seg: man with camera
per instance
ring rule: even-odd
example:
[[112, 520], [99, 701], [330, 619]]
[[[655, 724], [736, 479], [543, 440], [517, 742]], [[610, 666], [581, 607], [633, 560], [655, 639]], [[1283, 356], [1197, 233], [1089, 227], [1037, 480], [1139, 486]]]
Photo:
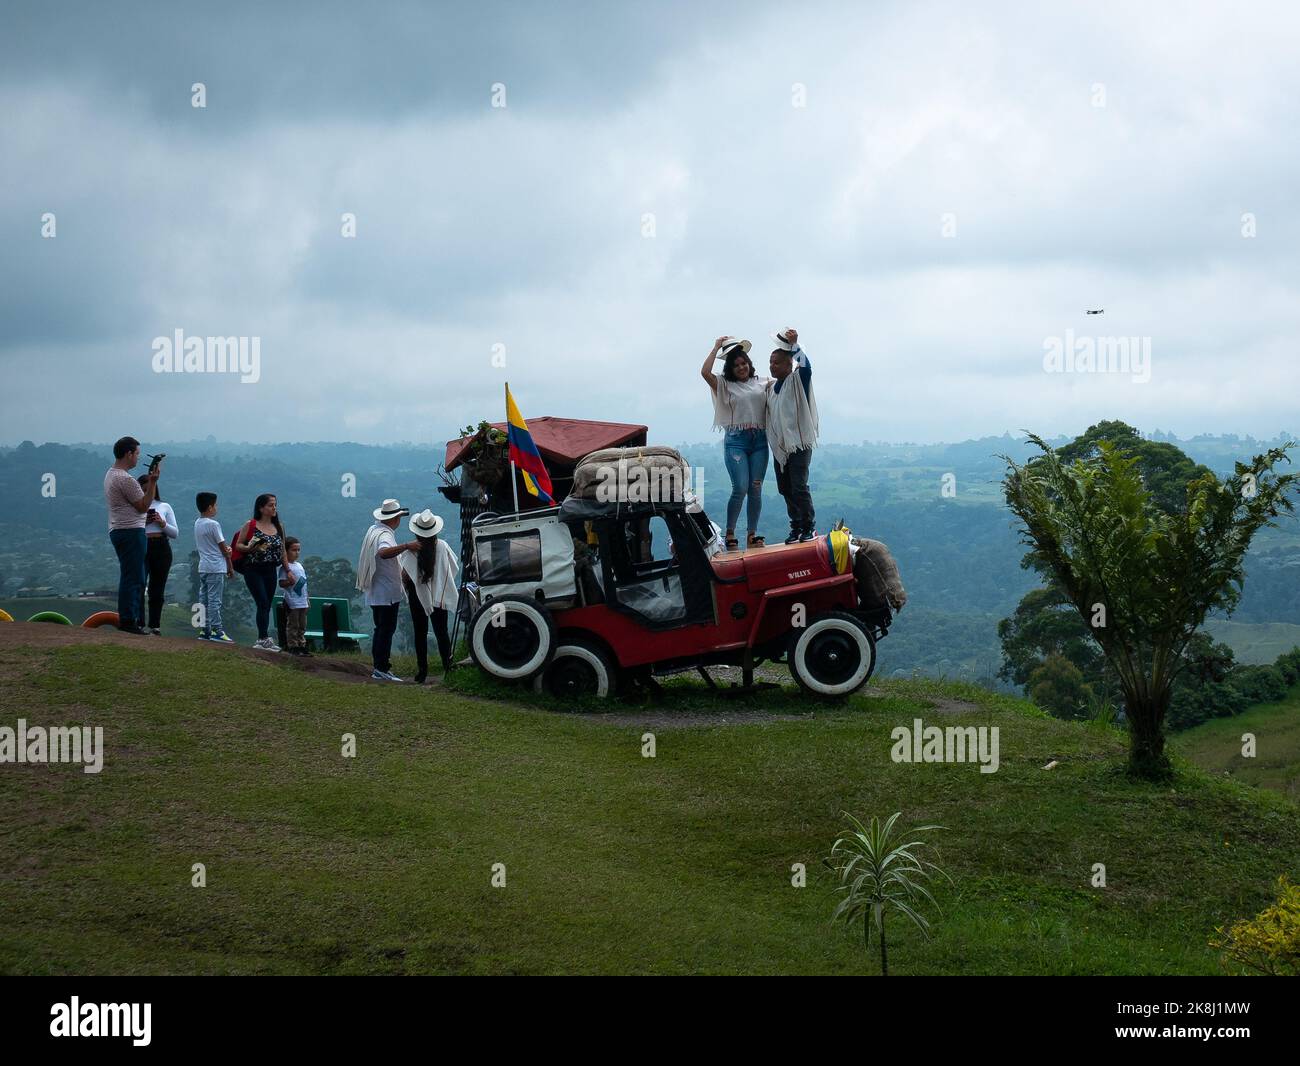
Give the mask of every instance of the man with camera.
[[128, 472], [139, 463], [141, 445], [135, 438], [126, 435], [114, 444], [115, 463], [107, 470], [104, 482], [104, 493], [108, 509], [110, 540], [118, 558], [120, 569], [118, 600], [119, 630], [141, 636], [147, 633], [144, 603], [147, 547], [146, 522], [155, 498], [162, 455], [154, 456], [143, 485]]

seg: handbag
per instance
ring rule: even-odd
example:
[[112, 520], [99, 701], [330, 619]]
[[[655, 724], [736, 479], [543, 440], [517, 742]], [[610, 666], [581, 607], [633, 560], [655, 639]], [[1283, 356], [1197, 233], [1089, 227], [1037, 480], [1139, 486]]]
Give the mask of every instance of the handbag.
[[[242, 575], [246, 570], [248, 563], [247, 554], [236, 547], [232, 546], [231, 552], [232, 560], [232, 566], [235, 572]], [[255, 525], [255, 520], [250, 520], [241, 530], [235, 541], [247, 539]]]

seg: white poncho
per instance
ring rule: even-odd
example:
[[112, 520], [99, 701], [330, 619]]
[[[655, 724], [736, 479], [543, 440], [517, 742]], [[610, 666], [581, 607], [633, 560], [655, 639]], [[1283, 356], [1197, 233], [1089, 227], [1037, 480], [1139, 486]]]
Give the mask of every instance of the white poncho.
[[799, 368], [809, 365], [802, 349], [796, 348], [792, 354], [793, 368], [778, 392], [774, 387], [767, 392], [767, 432], [768, 442], [776, 462], [784, 466], [791, 453], [816, 447], [819, 432], [817, 406], [810, 376], [806, 392]]

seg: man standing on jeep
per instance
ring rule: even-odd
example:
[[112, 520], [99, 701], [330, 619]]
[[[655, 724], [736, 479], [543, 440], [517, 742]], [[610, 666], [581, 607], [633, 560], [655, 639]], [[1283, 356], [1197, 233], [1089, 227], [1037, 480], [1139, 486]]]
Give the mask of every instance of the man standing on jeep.
[[813, 450], [818, 440], [818, 413], [812, 385], [812, 372], [809, 360], [798, 344], [797, 331], [793, 328], [770, 335], [777, 346], [770, 354], [769, 366], [773, 381], [767, 397], [767, 438], [774, 457], [778, 491], [785, 500], [792, 530], [784, 543], [811, 541], [816, 536], [814, 507], [808, 485], [809, 469]]

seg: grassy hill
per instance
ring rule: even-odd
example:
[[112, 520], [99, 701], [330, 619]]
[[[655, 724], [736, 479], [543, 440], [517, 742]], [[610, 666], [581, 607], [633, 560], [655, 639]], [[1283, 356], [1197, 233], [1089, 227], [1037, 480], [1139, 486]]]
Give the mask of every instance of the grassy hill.
[[[1296, 686], [1284, 701], [1259, 705], [1236, 717], [1212, 720], [1178, 735], [1175, 746], [1186, 758], [1208, 771], [1256, 786], [1277, 791], [1296, 801], [1300, 801], [1300, 686]], [[1256, 736], [1256, 755], [1250, 759], [1242, 756], [1242, 735], [1251, 732]]]
[[[834, 899], [819, 866], [848, 810], [862, 816], [902, 809], [907, 823], [941, 823], [940, 858], [956, 885], [941, 886], [934, 941], [898, 927], [890, 958], [898, 973], [1215, 973], [1218, 963], [1206, 942], [1215, 926], [1266, 906], [1279, 873], [1300, 873], [1300, 808], [1286, 799], [1184, 766], [1174, 787], [1135, 785], [1122, 776], [1123, 736], [1046, 718], [1023, 703], [963, 685], [902, 681], [875, 685], [838, 708], [810, 704], [788, 687], [738, 701], [710, 695], [699, 681], [674, 681], [662, 706], [573, 715], [447, 689], [342, 682], [284, 658], [186, 641], [13, 624], [0, 626], [0, 666], [8, 691], [3, 723], [103, 725], [108, 755], [98, 776], [74, 766], [0, 766], [0, 971], [7, 973], [875, 973], [857, 940], [827, 925]], [[892, 763], [890, 730], [920, 717], [928, 724], [998, 726], [1002, 768], [986, 776], [975, 766]], [[807, 864], [808, 887], [791, 887], [791, 864]], [[1094, 863], [1106, 864], [1108, 888], [1089, 887]], [[357, 758], [340, 757], [342, 734], [356, 734]], [[206, 864], [207, 888], [191, 888], [191, 865]], [[490, 886], [492, 864], [506, 864], [506, 888]], [[642, 757], [643, 733], [655, 733], [657, 757]]]

